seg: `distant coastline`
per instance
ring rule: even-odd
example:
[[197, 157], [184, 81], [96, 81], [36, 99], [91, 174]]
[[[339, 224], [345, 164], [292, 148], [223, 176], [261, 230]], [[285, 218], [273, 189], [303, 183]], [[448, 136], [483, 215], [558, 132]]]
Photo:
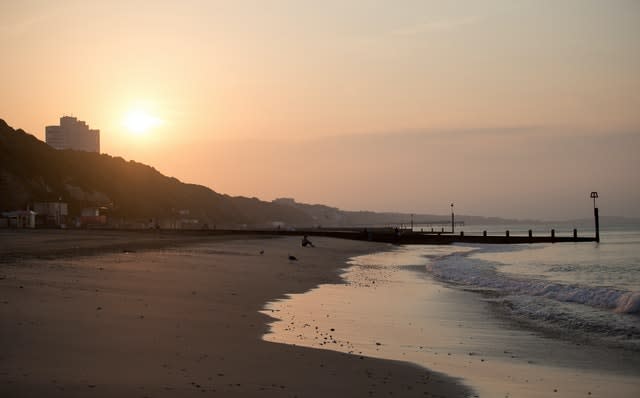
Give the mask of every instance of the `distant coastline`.
[[[166, 229], [260, 228], [291, 227], [376, 227], [383, 226], [402, 227], [433, 222], [448, 223], [451, 214], [412, 214], [397, 212], [350, 211], [325, 205], [300, 203], [291, 198], [281, 198], [268, 202], [256, 198], [234, 197], [218, 193], [206, 187], [182, 182], [174, 178], [163, 175], [154, 168], [143, 164], [103, 154], [69, 150], [56, 150], [24, 131], [14, 129], [0, 118], [0, 212], [33, 210], [38, 202], [49, 211], [36, 216], [36, 226], [57, 226], [63, 224], [67, 227], [101, 225], [117, 228], [143, 229], [156, 226]], [[515, 219], [457, 214], [456, 221], [474, 225], [524, 224], [533, 225], [566, 223], [580, 225], [591, 225], [592, 220], [588, 218], [568, 221], [545, 221], [530, 219]], [[640, 219], [602, 216], [602, 223], [630, 224], [640, 223]]]

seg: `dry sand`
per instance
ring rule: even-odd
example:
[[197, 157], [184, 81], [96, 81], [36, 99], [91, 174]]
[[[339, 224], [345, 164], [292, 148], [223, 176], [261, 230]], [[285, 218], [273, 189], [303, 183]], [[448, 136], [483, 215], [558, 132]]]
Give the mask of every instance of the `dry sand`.
[[[366, 397], [371, 396], [466, 396], [468, 391], [452, 379], [410, 364], [324, 350], [268, 342], [261, 340], [270, 318], [260, 312], [265, 304], [288, 293], [303, 292], [319, 284], [339, 281], [338, 272], [348, 257], [383, 249], [385, 245], [327, 239], [315, 239], [316, 249], [301, 249], [298, 238], [256, 239], [250, 237], [229, 239], [150, 232], [52, 231], [0, 231], [0, 397], [104, 396], [109, 397], [208, 396]], [[288, 254], [298, 255], [299, 261], [287, 261]]]

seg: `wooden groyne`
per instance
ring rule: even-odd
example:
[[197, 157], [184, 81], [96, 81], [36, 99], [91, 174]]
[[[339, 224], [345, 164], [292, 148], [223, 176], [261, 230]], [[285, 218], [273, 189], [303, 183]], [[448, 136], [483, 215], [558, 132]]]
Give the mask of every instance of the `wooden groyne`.
[[413, 232], [409, 230], [395, 230], [386, 228], [372, 229], [348, 229], [344, 228], [326, 229], [314, 229], [283, 230], [263, 229], [252, 230], [246, 229], [230, 229], [206, 230], [206, 232], [215, 235], [233, 234], [244, 235], [301, 236], [306, 235], [310, 237], [316, 236], [389, 243], [396, 244], [421, 244], [428, 245], [432, 244], [443, 245], [458, 243], [493, 244], [523, 244], [546, 243], [575, 242], [595, 242], [597, 237], [578, 237], [576, 229], [571, 236], [557, 236], [553, 230], [546, 236], [541, 235], [535, 236], [530, 232], [526, 235], [512, 235], [507, 232], [503, 235], [475, 235], [443, 233]]
[[[162, 236], [180, 235], [205, 237], [210, 236], [262, 236], [266, 237], [289, 236], [329, 237], [334, 238], [388, 243], [402, 245], [446, 245], [456, 243], [489, 244], [526, 244], [572, 242], [598, 242], [598, 236], [579, 236], [575, 228], [572, 234], [558, 236], [553, 229], [547, 235], [534, 235], [530, 229], [527, 235], [512, 235], [507, 231], [501, 235], [489, 235], [486, 231], [481, 235], [468, 235], [462, 231], [457, 234], [449, 232], [427, 232], [385, 227], [363, 228], [349, 228], [345, 227], [327, 228], [279, 228], [212, 228], [184, 229], [164, 229], [156, 228], [132, 229], [108, 228], [92, 228], [90, 229], [116, 233], [123, 232]], [[27, 233], [38, 230], [24, 229], [15, 229]], [[64, 230], [60, 230], [62, 234]]]

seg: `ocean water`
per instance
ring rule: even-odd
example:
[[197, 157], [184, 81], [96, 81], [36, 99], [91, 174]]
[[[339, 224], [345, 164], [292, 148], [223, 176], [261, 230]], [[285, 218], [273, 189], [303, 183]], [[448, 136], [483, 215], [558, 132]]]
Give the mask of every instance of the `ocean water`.
[[299, 345], [360, 355], [411, 362], [456, 378], [473, 390], [475, 396], [537, 398], [551, 396], [573, 397], [598, 396], [636, 397], [640, 388], [640, 315], [637, 310], [640, 228], [603, 229], [601, 243], [570, 243], [506, 245], [413, 245], [381, 247], [381, 251], [354, 257], [342, 274], [343, 284], [324, 284], [304, 293], [291, 295], [267, 304], [264, 312], [275, 319], [263, 339], [273, 342]]
[[[434, 277], [440, 281], [489, 296], [497, 312], [523, 325], [573, 339], [583, 339], [640, 351], [640, 226], [606, 227], [601, 232], [601, 243], [569, 243], [518, 245], [459, 245], [451, 253], [442, 255], [428, 247], [415, 247], [411, 250], [422, 253], [426, 260], [426, 269]], [[496, 230], [507, 230], [510, 226], [492, 227]], [[572, 230], [567, 228], [567, 235]]]

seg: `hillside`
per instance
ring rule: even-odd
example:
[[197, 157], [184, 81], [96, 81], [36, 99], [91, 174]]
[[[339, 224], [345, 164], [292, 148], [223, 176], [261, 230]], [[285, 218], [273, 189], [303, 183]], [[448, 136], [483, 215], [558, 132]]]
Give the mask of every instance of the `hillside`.
[[[354, 226], [366, 227], [371, 226], [396, 226], [402, 224], [408, 226], [412, 220], [412, 215], [408, 213], [392, 212], [348, 211], [320, 204], [310, 204], [300, 203], [291, 198], [280, 198], [273, 201], [273, 203], [298, 209], [304, 212], [312, 218], [314, 225], [343, 227]], [[455, 218], [457, 222], [464, 222], [465, 224], [484, 225], [507, 224], [524, 224], [533, 225], [541, 223], [543, 221], [531, 220], [510, 219], [495, 217], [487, 217], [457, 214]], [[450, 222], [450, 214], [439, 215], [433, 214], [413, 214], [413, 220], [415, 225], [422, 224]]]
[[119, 220], [124, 224], [153, 219], [167, 224], [176, 219], [180, 211], [191, 219], [198, 219], [200, 224], [235, 227], [241, 225], [266, 226], [275, 221], [281, 221], [291, 225], [312, 225], [312, 219], [301, 210], [255, 199], [227, 196], [200, 185], [182, 183], [178, 179], [165, 176], [152, 167], [139, 163], [103, 154], [69, 150], [56, 150], [22, 130], [14, 130], [0, 118], [0, 211], [24, 209], [36, 202], [61, 201], [69, 203], [69, 216], [79, 215], [83, 207], [104, 207], [112, 220]]

